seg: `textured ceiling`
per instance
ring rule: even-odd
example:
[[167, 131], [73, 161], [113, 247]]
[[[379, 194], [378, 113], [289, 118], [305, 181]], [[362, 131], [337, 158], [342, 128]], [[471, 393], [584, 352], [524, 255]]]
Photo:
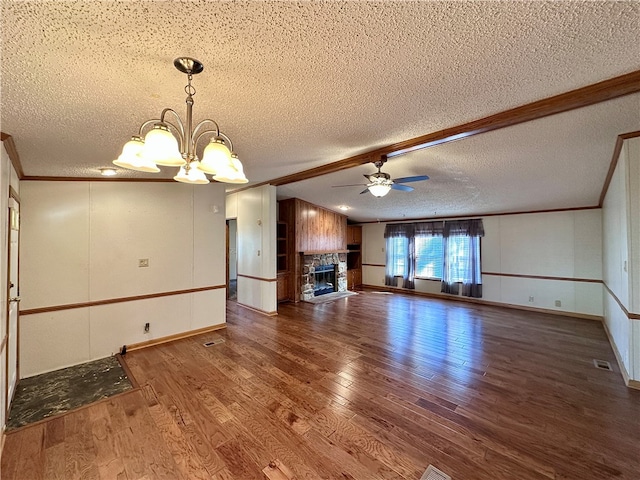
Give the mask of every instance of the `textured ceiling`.
[[[184, 117], [185, 77], [171, 66], [175, 56], [192, 56], [204, 62], [205, 71], [195, 77], [195, 120], [214, 118], [232, 139], [251, 182], [260, 182], [343, 159], [370, 150], [463, 123], [640, 69], [640, 2], [567, 1], [563, 2], [274, 2], [166, 2], [39, 2], [2, 0], [1, 130], [14, 138], [26, 176], [98, 176], [97, 168], [107, 166], [145, 119], [157, 117], [164, 107], [174, 108]], [[351, 204], [350, 217], [363, 220], [439, 215], [458, 215], [597, 205], [617, 135], [640, 129], [640, 99], [638, 94], [390, 159], [383, 170], [395, 177], [424, 172], [432, 177], [411, 193], [393, 192], [381, 199], [359, 194], [359, 187], [334, 189], [331, 185], [359, 182], [376, 168], [369, 165], [277, 188], [280, 196], [296, 196], [334, 209], [337, 204]], [[122, 171], [121, 176], [145, 178], [150, 175]], [[164, 167], [161, 176], [172, 177], [176, 170]]]

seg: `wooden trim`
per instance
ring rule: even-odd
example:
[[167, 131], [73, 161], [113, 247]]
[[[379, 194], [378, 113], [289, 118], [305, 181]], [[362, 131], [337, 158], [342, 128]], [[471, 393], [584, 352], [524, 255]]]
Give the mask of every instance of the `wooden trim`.
[[578, 278], [566, 277], [544, 276], [537, 275], [517, 274], [502, 273], [490, 272], [481, 272], [482, 275], [522, 278], [536, 279], [547, 280], [570, 281], [576, 282], [597, 283], [603, 283], [603, 281], [596, 279]]
[[493, 131], [599, 103], [605, 101], [640, 92], [640, 70], [638, 70], [561, 94], [539, 100], [470, 122], [383, 147], [345, 159], [245, 187], [230, 191], [233, 193], [268, 184], [275, 186], [289, 184], [373, 162], [384, 156], [390, 157], [468, 137], [479, 134]]
[[400, 219], [394, 219], [378, 220], [358, 222], [358, 225], [386, 223], [409, 223], [418, 221], [456, 219], [464, 219], [482, 217], [488, 217], [514, 215], [536, 214], [543, 213], [552, 213], [572, 211], [582, 211], [587, 210], [600, 209], [601, 207], [597, 205], [592, 206], [572, 207], [553, 209], [549, 209], [525, 211], [506, 212], [494, 213], [483, 213], [464, 215], [424, 217], [412, 218], [408, 219], [404, 218]]
[[640, 131], [636, 131], [623, 134], [618, 136], [615, 144], [611, 162], [609, 168], [599, 199], [598, 205], [602, 207], [605, 198], [608, 191], [609, 186], [618, 163], [619, 158], [624, 141], [624, 140], [637, 137], [640, 137]]
[[171, 335], [129, 345], [126, 346], [127, 351], [133, 351], [161, 344], [179, 340], [202, 334], [226, 328], [226, 323], [216, 325], [202, 328]]
[[261, 281], [270, 282], [277, 282], [277, 278], [267, 278], [252, 276], [251, 275], [239, 274], [238, 272], [237, 277], [249, 278], [250, 279]]
[[387, 266], [384, 264], [377, 264], [367, 263], [363, 263], [362, 265], [364, 268], [364, 266], [381, 267], [385, 268]]
[[609, 288], [607, 284], [603, 282], [603, 284], [606, 290], [614, 300], [615, 300], [619, 307], [627, 317], [628, 319], [633, 320], [640, 320], [640, 314], [632, 313], [627, 310], [627, 309], [613, 291]]
[[118, 352], [115, 356], [130, 382], [135, 390], [141, 387], [138, 382], [135, 378], [131, 370], [125, 360], [123, 356]]
[[540, 308], [485, 300], [476, 298], [458, 296], [446, 294], [423, 292], [396, 287], [381, 286], [373, 285], [362, 285], [363, 288], [420, 296], [448, 300], [491, 306], [502, 307], [518, 310], [528, 311], [540, 313], [557, 315], [567, 317], [576, 318], [599, 321], [603, 321], [603, 316], [584, 314], [573, 312]]
[[37, 308], [20, 311], [20, 315], [27, 315], [45, 313], [57, 311], [91, 307], [112, 304], [156, 298], [193, 293], [226, 288], [226, 285], [216, 285], [214, 286], [202, 287], [189, 289], [149, 294], [128, 297], [124, 297], [87, 302], [72, 304], [68, 304]]
[[375, 156], [375, 151], [369, 153], [361, 154], [341, 160], [309, 169], [299, 172], [243, 187], [231, 191], [228, 193], [236, 193], [245, 190], [266, 185], [280, 186], [312, 178], [348, 169], [369, 163], [374, 162], [380, 158]]
[[84, 182], [162, 182], [176, 183], [173, 179], [167, 178], [124, 178], [102, 177], [69, 177], [47, 176], [25, 176], [20, 180], [29, 181], [61, 181]]
[[271, 311], [271, 312], [259, 309], [239, 302], [236, 302], [237, 305], [263, 315], [270, 316], [277, 316], [279, 312], [275, 311]]
[[20, 181], [24, 178], [24, 173], [16, 147], [12, 136], [3, 132], [0, 132], [0, 139], [5, 147], [5, 149], [14, 168]]

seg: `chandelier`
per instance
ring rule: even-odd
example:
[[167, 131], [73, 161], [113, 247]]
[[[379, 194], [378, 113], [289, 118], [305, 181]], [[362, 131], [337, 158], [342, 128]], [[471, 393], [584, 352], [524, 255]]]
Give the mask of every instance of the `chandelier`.
[[[243, 170], [242, 164], [234, 152], [231, 140], [221, 132], [217, 123], [210, 119], [203, 120], [192, 128], [192, 110], [194, 102], [195, 89], [191, 84], [192, 76], [202, 72], [204, 68], [203, 64], [197, 60], [187, 57], [180, 57], [174, 60], [174, 66], [181, 72], [186, 74], [188, 81], [185, 87], [187, 108], [185, 125], [173, 109], [165, 108], [158, 119], [147, 120], [140, 126], [138, 134], [134, 136], [124, 146], [121, 154], [113, 163], [120, 167], [143, 172], [156, 173], [160, 171], [159, 166], [179, 167], [179, 171], [173, 179], [180, 182], [192, 184], [209, 184], [206, 174], [211, 174], [213, 180], [225, 183], [242, 184], [248, 182]], [[210, 141], [203, 150], [202, 159], [198, 157], [197, 148], [201, 140], [208, 137]], [[171, 122], [166, 118], [170, 115], [174, 117]]]

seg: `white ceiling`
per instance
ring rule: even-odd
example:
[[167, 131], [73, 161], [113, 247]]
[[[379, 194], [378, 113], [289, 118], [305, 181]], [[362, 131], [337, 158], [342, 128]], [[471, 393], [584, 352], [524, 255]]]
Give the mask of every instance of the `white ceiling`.
[[[26, 176], [94, 177], [118, 155], [122, 145], [148, 118], [156, 118], [164, 107], [172, 107], [184, 117], [185, 77], [171, 65], [177, 56], [192, 56], [203, 62], [206, 70], [195, 78], [195, 121], [212, 117], [232, 139], [252, 184], [292, 174], [480, 118], [640, 69], [640, 1], [425, 2], [287, 2], [267, 1], [233, 2], [192, 1], [188, 2], [55, 2], [2, 0], [1, 130], [14, 138]], [[618, 134], [640, 130], [640, 93], [393, 158], [382, 169], [395, 177], [427, 173], [432, 179], [414, 184], [414, 193], [394, 191], [378, 200], [358, 187], [331, 188], [335, 185], [365, 182], [362, 174], [376, 171], [371, 164], [278, 187], [278, 197], [295, 196], [332, 209], [343, 203], [352, 207], [346, 214], [358, 221], [597, 206]], [[146, 178], [152, 175], [121, 171], [120, 177]], [[160, 176], [171, 178], [176, 170], [164, 167]]]

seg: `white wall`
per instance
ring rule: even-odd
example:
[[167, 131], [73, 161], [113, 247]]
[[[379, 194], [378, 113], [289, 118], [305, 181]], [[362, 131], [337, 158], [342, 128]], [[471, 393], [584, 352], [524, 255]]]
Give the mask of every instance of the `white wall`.
[[627, 378], [640, 381], [640, 320], [630, 319], [627, 313], [640, 313], [640, 138], [635, 138], [624, 142], [613, 177], [603, 204], [603, 247], [604, 281], [607, 288], [604, 293], [604, 316], [607, 329], [623, 366]]
[[[601, 233], [601, 211], [597, 209], [574, 211], [494, 216], [483, 218], [485, 234], [481, 241], [482, 271], [498, 275], [483, 275], [483, 299], [493, 302], [598, 316], [603, 315], [602, 294], [602, 284], [597, 282], [602, 280]], [[384, 286], [385, 242], [383, 237], [385, 224], [364, 224], [363, 229], [364, 257], [363, 264], [363, 283], [370, 285]], [[416, 280], [416, 290], [429, 293], [440, 293], [440, 281]], [[525, 276], [596, 280], [592, 282], [531, 278]], [[522, 275], [526, 277], [503, 276], [499, 274]], [[555, 305], [556, 299], [561, 302], [560, 308]]]
[[276, 228], [277, 218], [276, 187], [265, 185], [232, 194], [227, 197], [228, 206], [227, 211], [227, 218], [237, 218], [237, 223], [238, 284], [237, 302], [266, 313], [273, 314], [277, 311], [276, 270]]
[[[221, 288], [196, 292], [21, 316], [21, 375], [25, 377], [110, 355], [119, 351], [122, 346], [225, 323], [225, 244], [224, 185], [192, 186], [175, 183], [59, 182], [22, 181], [21, 280], [22, 310], [69, 305], [216, 286]], [[139, 268], [138, 259], [149, 259], [149, 267]], [[150, 333], [144, 334], [143, 329], [145, 322], [150, 322]]]

